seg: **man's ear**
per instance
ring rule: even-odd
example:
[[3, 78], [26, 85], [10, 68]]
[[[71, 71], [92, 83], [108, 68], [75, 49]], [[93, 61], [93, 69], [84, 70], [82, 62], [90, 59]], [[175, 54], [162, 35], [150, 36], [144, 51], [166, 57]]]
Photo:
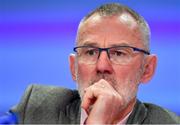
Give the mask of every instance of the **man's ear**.
[[76, 77], [75, 64], [75, 54], [70, 54], [69, 57], [69, 65], [71, 72], [72, 78], [75, 82], [76, 81]]
[[145, 61], [144, 70], [143, 74], [141, 78], [141, 83], [146, 83], [151, 80], [155, 72], [157, 64], [157, 56], [155, 55], [150, 55], [148, 56], [147, 56]]

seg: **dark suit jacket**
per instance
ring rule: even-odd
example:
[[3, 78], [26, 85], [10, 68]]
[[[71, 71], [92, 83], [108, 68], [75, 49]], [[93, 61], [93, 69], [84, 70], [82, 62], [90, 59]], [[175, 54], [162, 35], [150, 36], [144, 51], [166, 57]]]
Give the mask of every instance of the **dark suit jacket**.
[[[77, 90], [71, 90], [63, 88], [55, 87], [51, 86], [31, 85], [27, 88], [27, 89], [23, 97], [18, 105], [11, 109], [11, 112], [15, 113], [18, 117], [18, 123], [23, 124], [79, 124], [80, 122], [80, 105], [81, 101], [78, 93]], [[129, 117], [127, 123], [130, 124], [161, 124], [166, 123], [170, 124], [175, 123], [180, 123], [179, 121], [179, 117], [177, 116], [173, 113], [153, 104], [143, 103], [137, 100], [136, 104], [133, 111]]]

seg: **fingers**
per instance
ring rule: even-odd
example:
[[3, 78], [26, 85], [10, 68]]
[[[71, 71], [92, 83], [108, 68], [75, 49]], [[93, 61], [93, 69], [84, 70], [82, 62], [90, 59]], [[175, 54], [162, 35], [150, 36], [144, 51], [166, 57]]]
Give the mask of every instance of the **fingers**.
[[125, 101], [123, 100], [123, 96], [118, 93], [111, 84], [106, 81], [102, 79], [85, 89], [84, 95], [82, 99], [82, 102], [81, 107], [85, 110], [88, 115], [87, 121], [86, 122], [87, 124], [98, 123], [102, 124], [109, 123], [113, 123], [118, 119]]
[[91, 86], [87, 88], [86, 87], [82, 102], [81, 106], [83, 106], [81, 107], [85, 109], [87, 113], [89, 112], [90, 108], [95, 102], [97, 98], [99, 91], [98, 89], [100, 89], [95, 86]]
[[88, 112], [89, 112], [90, 108], [95, 102], [98, 97], [99, 99], [99, 96], [104, 96], [106, 92], [108, 92], [107, 88], [108, 89], [112, 89], [112, 88], [107, 81], [106, 81], [102, 79], [102, 80], [99, 81], [95, 83], [91, 86], [85, 89], [84, 95], [81, 106], [83, 108]]
[[87, 113], [90, 111], [88, 111], [90, 106], [91, 105], [92, 105], [96, 98], [94, 97], [93, 92], [91, 89], [93, 88], [87, 88], [89, 89], [85, 89], [83, 98], [82, 102], [81, 107], [84, 108]]

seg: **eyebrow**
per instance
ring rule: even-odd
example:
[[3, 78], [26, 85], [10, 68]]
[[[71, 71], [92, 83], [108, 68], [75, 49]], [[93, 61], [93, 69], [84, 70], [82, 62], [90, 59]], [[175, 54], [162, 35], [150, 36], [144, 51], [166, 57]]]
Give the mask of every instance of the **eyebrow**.
[[89, 46], [98, 47], [98, 46], [97, 42], [94, 42], [86, 41], [81, 45], [85, 46]]
[[[86, 41], [81, 45], [79, 46], [86, 46], [99, 47], [97, 43], [97, 42]], [[121, 46], [130, 46], [130, 45], [124, 42], [122, 43], [114, 43], [109, 45], [108, 47], [112, 47]]]
[[123, 46], [131, 46], [129, 44], [125, 43], [116, 43], [114, 44], [110, 44], [110, 47]]

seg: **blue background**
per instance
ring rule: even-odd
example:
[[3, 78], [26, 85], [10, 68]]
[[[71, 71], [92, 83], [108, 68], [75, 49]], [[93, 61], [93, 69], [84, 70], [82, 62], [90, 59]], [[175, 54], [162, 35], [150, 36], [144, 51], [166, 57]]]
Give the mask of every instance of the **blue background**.
[[32, 83], [52, 85], [61, 86], [71, 88], [76, 88], [76, 84], [72, 81], [69, 69], [68, 58], [69, 53], [71, 53], [74, 45], [75, 37], [78, 24], [82, 17], [90, 11], [103, 3], [112, 2], [120, 2], [129, 6], [141, 14], [149, 23], [152, 32], [151, 47], [152, 53], [156, 53], [158, 57], [158, 66], [154, 78], [147, 84], [140, 86], [138, 97], [139, 98], [144, 101], [154, 103], [167, 108], [175, 112], [180, 115], [180, 57], [179, 59], [180, 51], [180, 6], [180, 0], [101, 0], [56, 0], [33, 0], [29, 1], [25, 0], [0, 0], [0, 114], [6, 112], [9, 108], [18, 103], [26, 87]]

